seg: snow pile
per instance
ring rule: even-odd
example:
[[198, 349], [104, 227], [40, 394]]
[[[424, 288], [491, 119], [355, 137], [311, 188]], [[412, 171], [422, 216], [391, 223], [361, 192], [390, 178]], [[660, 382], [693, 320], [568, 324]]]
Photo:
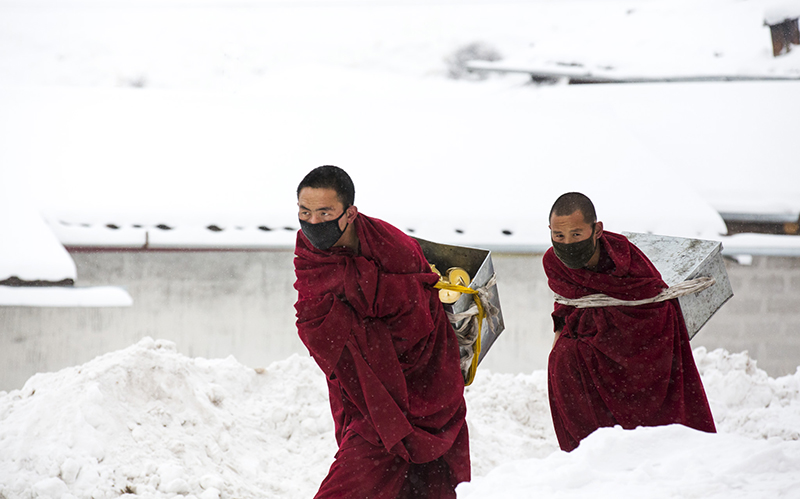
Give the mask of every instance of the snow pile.
[[698, 368], [701, 373], [718, 430], [723, 433], [733, 433], [757, 439], [767, 439], [776, 438], [795, 441], [800, 440], [800, 429], [797, 424], [800, 419], [800, 367], [794, 375], [772, 378], [763, 370], [757, 368], [756, 362], [745, 353], [730, 354], [722, 350], [708, 352], [702, 347], [694, 351]]
[[[0, 393], [0, 497], [56, 498], [137, 496], [155, 498], [266, 498], [311, 497], [328, 470], [336, 448], [323, 375], [309, 358], [294, 356], [260, 370], [245, 366], [232, 358], [211, 360], [181, 356], [171, 342], [146, 338], [129, 348], [104, 355], [83, 365], [32, 377], [21, 390]], [[797, 485], [800, 453], [796, 423], [800, 414], [800, 373], [772, 380], [744, 354], [732, 354], [719, 350], [710, 353], [700, 348], [695, 353], [721, 433], [713, 436], [678, 426], [623, 431], [614, 427], [593, 433], [573, 454], [558, 452], [550, 420], [545, 371], [524, 375], [495, 374], [483, 370], [467, 390], [474, 481], [459, 487], [459, 497], [585, 497], [590, 491], [594, 497], [778, 497]]]
[[222, 360], [191, 359], [178, 354], [173, 343], [148, 338], [127, 349], [102, 356], [82, 366], [32, 377], [21, 390], [3, 395], [0, 406], [0, 497], [116, 497], [123, 492], [148, 497], [172, 497], [179, 494], [206, 499], [220, 497], [301, 497], [307, 495], [325, 473], [335, 446], [324, 378], [318, 375], [310, 360], [297, 357], [274, 364], [260, 374], [230, 358]]
[[475, 498], [488, 499], [534, 497], [583, 498], [588, 497], [604, 499], [619, 498], [762, 498], [789, 497], [797, 492], [798, 479], [796, 471], [800, 465], [800, 445], [794, 441], [756, 441], [734, 434], [706, 434], [678, 425], [624, 431], [620, 427], [599, 429], [571, 454], [556, 452], [546, 458], [509, 462], [495, 469], [487, 476], [459, 486], [457, 491], [460, 499]]

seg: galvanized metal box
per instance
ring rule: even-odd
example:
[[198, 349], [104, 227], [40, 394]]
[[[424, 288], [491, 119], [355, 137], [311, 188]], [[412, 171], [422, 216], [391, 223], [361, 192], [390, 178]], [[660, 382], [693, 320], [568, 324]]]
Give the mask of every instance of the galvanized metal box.
[[[493, 266], [490, 251], [475, 248], [442, 244], [416, 238], [427, 260], [443, 271], [451, 267], [462, 267], [473, 278], [468, 287], [472, 289], [478, 289], [486, 285], [494, 274]], [[496, 283], [489, 288], [489, 301], [499, 310], [495, 316], [485, 318], [481, 326], [481, 348], [478, 363], [484, 358], [497, 338], [505, 328]], [[473, 295], [463, 294], [455, 303], [444, 305], [446, 311], [453, 313], [463, 313], [473, 304]]]
[[714, 241], [647, 234], [623, 232], [623, 234], [647, 256], [659, 271], [667, 285], [672, 286], [681, 282], [699, 277], [713, 277], [716, 282], [711, 287], [693, 294], [682, 296], [679, 300], [690, 338], [694, 336], [722, 305], [732, 297], [733, 293], [721, 253], [722, 247], [721, 243]]

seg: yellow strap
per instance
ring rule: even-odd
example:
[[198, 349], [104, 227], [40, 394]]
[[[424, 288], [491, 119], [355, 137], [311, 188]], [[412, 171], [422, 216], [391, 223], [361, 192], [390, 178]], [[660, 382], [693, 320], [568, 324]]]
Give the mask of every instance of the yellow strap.
[[478, 333], [477, 338], [473, 347], [473, 358], [465, 382], [465, 386], [469, 386], [473, 382], [477, 368], [481, 347], [481, 329], [484, 316], [484, 310], [478, 295], [478, 291], [464, 286], [439, 281], [433, 286], [437, 289], [444, 289], [466, 293], [472, 295], [478, 310]]

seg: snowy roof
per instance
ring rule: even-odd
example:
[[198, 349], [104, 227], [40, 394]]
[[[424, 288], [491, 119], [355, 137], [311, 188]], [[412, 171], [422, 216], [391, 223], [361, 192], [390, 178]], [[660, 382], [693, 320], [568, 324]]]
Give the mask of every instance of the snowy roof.
[[771, 25], [778, 24], [786, 20], [800, 18], [800, 4], [793, 0], [768, 0], [765, 5], [764, 13], [765, 23]]
[[[94, 307], [99, 306], [129, 306], [133, 303], [130, 295], [123, 289], [109, 286], [95, 287], [72, 287], [77, 278], [76, 265], [67, 251], [40, 215], [38, 209], [29, 203], [31, 188], [13, 168], [1, 168], [0, 173], [0, 282], [16, 282], [24, 285], [0, 285], [0, 306]], [[35, 287], [26, 285], [35, 282]]]
[[[771, 57], [769, 30], [763, 26], [763, 13], [774, 1], [684, 3], [653, 1], [567, 3], [547, 2], [452, 7], [448, 2], [427, 7], [367, 0], [323, 9], [313, 1], [296, 11], [268, 2], [232, 9], [229, 2], [214, 1], [192, 14], [220, 29], [211, 37], [206, 22], [182, 23], [189, 1], [172, 10], [145, 1], [124, 12], [142, 26], [175, 19], [176, 39], [140, 38], [132, 48], [130, 32], [118, 25], [119, 5], [86, 17], [82, 7], [55, 12], [17, 7], [3, 11], [10, 24], [37, 19], [7, 37], [17, 55], [0, 65], [0, 167], [23, 175], [32, 202], [62, 245], [137, 248], [292, 248], [297, 227], [294, 189], [307, 170], [322, 164], [337, 164], [350, 172], [356, 184], [358, 208], [428, 240], [513, 251], [541, 251], [549, 245], [546, 215], [555, 197], [569, 190], [583, 191], [593, 199], [608, 229], [723, 240], [726, 251], [797, 251], [796, 236], [721, 237], [725, 230], [719, 211], [796, 218], [800, 212], [800, 188], [796, 169], [800, 82], [655, 84], [569, 87], [529, 85], [523, 77], [492, 78], [480, 82], [447, 79], [446, 56], [467, 42], [482, 38], [509, 59], [526, 47], [552, 57], [577, 54], [589, 62], [611, 57], [661, 70], [668, 55], [684, 70], [707, 67], [748, 73], [799, 74], [800, 49], [778, 59]], [[318, 42], [299, 43], [294, 30], [311, 26]], [[359, 31], [391, 8], [393, 23], [375, 23], [375, 31]], [[430, 21], [454, 16], [462, 22], [435, 22], [437, 37], [425, 37]], [[287, 29], [264, 30], [263, 24], [284, 18]], [[93, 51], [102, 41], [106, 56]]]
[[41, 217], [35, 208], [27, 203], [27, 192], [24, 185], [10, 169], [0, 169], [0, 235], [0, 282], [14, 278], [24, 281], [37, 281], [58, 282], [76, 279], [76, 267], [70, 256]]
[[[700, 1], [690, 3], [629, 1], [620, 3], [597, 2], [586, 11], [574, 10], [576, 19], [567, 19], [573, 27], [563, 29], [564, 33], [537, 37], [535, 42], [507, 53], [501, 60], [472, 62], [471, 67], [505, 71], [522, 71], [534, 73], [542, 77], [567, 77], [587, 81], [641, 81], [664, 80], [674, 81], [731, 80], [757, 78], [800, 78], [800, 54], [789, 54], [776, 58], [770, 51], [770, 31], [763, 23], [773, 24], [800, 15], [800, 4], [795, 0], [751, 0], [742, 2]], [[560, 19], [564, 12], [554, 8], [554, 12], [545, 11], [550, 19]], [[598, 19], [590, 25], [588, 19]]]
[[[800, 187], [784, 180], [796, 177], [794, 169], [798, 83], [748, 83], [577, 87], [505, 88], [499, 94], [497, 85], [387, 79], [332, 71], [327, 79], [338, 82], [335, 102], [323, 91], [313, 95], [284, 88], [267, 96], [259, 94], [182, 93], [128, 90], [7, 89], [0, 96], [0, 103], [17, 111], [4, 116], [38, 116], [36, 121], [0, 118], [3, 135], [11, 138], [1, 156], [27, 173], [43, 215], [61, 243], [68, 246], [176, 248], [185, 247], [291, 248], [297, 228], [295, 187], [304, 174], [319, 164], [337, 164], [351, 173], [357, 188], [356, 203], [364, 214], [380, 217], [415, 235], [435, 241], [515, 251], [540, 251], [550, 245], [546, 216], [555, 197], [571, 189], [587, 193], [609, 229], [718, 240], [726, 229], [718, 211], [777, 214], [795, 218], [800, 211]], [[378, 86], [397, 91], [391, 101], [361, 94]], [[49, 148], [31, 149], [30, 141], [49, 143]], [[789, 244], [763, 237], [766, 247]]]

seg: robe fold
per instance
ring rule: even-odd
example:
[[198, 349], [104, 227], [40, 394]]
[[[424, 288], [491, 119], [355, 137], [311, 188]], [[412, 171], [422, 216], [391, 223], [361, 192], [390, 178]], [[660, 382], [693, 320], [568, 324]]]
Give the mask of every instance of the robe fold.
[[[677, 423], [703, 431], [715, 432], [715, 426], [702, 383], [694, 361], [682, 312], [678, 300], [631, 307], [619, 306], [580, 309], [556, 303], [552, 314], [556, 330], [561, 328], [562, 332], [548, 358], [548, 386], [551, 411], [557, 438], [562, 449], [568, 451], [577, 447], [581, 440], [598, 428], [619, 425], [627, 429], [643, 426], [656, 426]], [[597, 270], [569, 269], [557, 257], [551, 247], [544, 256], [543, 264], [550, 288], [559, 295], [572, 299], [599, 293], [625, 300], [652, 298], [667, 287], [657, 270], [645, 255], [622, 235], [605, 231], [599, 240], [601, 255]]]
[[[411, 497], [454, 497], [455, 484], [470, 479], [470, 467], [463, 382], [457, 340], [433, 286], [439, 278], [432, 272], [417, 242], [394, 227], [380, 220], [359, 214], [354, 222], [359, 241], [359, 252], [340, 247], [322, 251], [313, 247], [302, 232], [298, 232], [295, 254], [297, 324], [299, 336], [327, 378], [337, 441], [340, 447], [336, 460], [317, 497], [351, 497], [356, 498], [401, 497], [411, 488], [410, 477], [425, 477], [430, 495], [407, 495]], [[357, 471], [368, 463], [372, 472]]]

